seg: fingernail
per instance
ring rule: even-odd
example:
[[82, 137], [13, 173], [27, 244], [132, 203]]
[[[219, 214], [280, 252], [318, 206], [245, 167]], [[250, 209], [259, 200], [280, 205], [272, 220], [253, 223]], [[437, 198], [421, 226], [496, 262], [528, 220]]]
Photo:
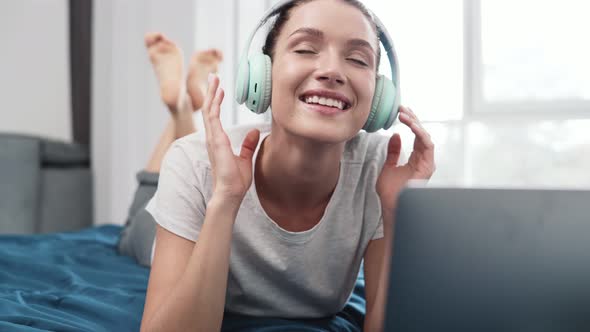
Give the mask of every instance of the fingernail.
[[211, 83], [213, 81], [214, 75], [213, 73], [209, 73], [208, 78], [208, 82]]

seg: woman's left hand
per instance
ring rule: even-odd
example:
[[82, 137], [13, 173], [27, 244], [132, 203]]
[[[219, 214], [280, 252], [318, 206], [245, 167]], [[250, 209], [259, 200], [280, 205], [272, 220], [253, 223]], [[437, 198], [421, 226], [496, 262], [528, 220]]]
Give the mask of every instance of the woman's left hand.
[[383, 211], [393, 213], [399, 193], [410, 179], [420, 179], [427, 180], [431, 177], [435, 170], [434, 151], [434, 145], [428, 132], [424, 129], [416, 116], [410, 108], [401, 106], [399, 118], [401, 122], [409, 127], [415, 136], [413, 150], [406, 165], [398, 165], [401, 149], [401, 138], [399, 134], [394, 134], [390, 139], [388, 144], [386, 160], [380, 175], [377, 181], [376, 189], [381, 201]]

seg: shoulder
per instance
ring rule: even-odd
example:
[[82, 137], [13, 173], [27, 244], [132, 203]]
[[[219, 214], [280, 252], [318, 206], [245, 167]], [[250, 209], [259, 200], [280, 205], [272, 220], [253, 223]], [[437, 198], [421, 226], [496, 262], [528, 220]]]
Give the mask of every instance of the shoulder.
[[390, 136], [380, 133], [368, 133], [363, 131], [356, 135], [346, 143], [345, 150], [343, 156], [344, 161], [350, 163], [358, 163], [362, 164], [371, 161], [384, 162], [387, 152], [387, 146]]

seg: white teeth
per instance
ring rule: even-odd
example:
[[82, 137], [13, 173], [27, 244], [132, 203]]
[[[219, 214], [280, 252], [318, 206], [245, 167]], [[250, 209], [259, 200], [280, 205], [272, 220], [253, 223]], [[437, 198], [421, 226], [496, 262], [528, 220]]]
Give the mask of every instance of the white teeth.
[[324, 97], [314, 96], [309, 96], [305, 98], [305, 102], [309, 104], [318, 104], [331, 107], [336, 107], [342, 110], [344, 109], [345, 105], [346, 104], [342, 101]]

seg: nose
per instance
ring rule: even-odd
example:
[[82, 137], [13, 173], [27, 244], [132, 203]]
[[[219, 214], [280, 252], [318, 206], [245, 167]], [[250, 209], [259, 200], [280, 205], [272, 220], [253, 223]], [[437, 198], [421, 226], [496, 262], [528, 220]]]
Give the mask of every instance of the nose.
[[318, 68], [316, 72], [316, 79], [321, 82], [331, 85], [344, 85], [346, 81], [346, 77], [343, 72], [341, 60], [336, 52], [327, 52], [323, 54], [325, 55], [319, 57]]

